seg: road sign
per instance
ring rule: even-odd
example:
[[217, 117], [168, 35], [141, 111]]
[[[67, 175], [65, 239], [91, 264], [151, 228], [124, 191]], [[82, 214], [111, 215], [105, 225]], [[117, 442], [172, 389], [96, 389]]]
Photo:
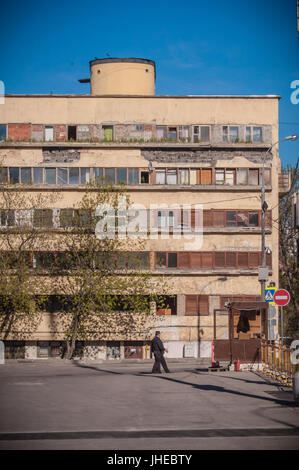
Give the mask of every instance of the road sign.
[[276, 291], [273, 297], [274, 302], [278, 305], [280, 306], [284, 306], [288, 304], [290, 300], [290, 295], [288, 291], [283, 289], [280, 289]]
[[268, 287], [266, 288], [265, 289], [265, 301], [269, 303], [271, 305], [275, 305], [273, 298], [275, 293], [277, 290], [277, 288], [275, 287]]

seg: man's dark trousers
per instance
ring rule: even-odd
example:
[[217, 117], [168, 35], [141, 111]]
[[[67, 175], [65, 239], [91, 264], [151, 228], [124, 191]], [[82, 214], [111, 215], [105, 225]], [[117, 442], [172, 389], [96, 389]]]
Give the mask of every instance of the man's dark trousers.
[[163, 369], [166, 371], [164, 372], [169, 372], [165, 359], [162, 352], [158, 351], [154, 351], [155, 361], [153, 366], [152, 373], [161, 373], [161, 363], [163, 367]]

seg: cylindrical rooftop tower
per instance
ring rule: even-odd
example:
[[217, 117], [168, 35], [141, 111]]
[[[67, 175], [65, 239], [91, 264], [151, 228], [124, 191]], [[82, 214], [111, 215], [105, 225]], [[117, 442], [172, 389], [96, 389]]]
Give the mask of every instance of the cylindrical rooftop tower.
[[91, 93], [93, 95], [155, 95], [155, 62], [150, 60], [137, 58], [105, 58], [103, 59], [97, 59], [90, 61], [90, 71]]

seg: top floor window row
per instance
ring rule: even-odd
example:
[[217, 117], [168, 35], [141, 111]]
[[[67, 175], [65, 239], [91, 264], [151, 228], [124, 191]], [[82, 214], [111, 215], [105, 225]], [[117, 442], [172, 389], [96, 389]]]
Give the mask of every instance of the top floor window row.
[[[157, 167], [151, 170], [147, 168], [108, 167], [104, 168], [70, 167], [2, 167], [0, 170], [0, 183], [36, 185], [44, 184], [53, 185], [86, 185], [90, 183], [107, 184], [144, 185], [150, 184], [161, 185], [243, 185], [260, 185], [262, 181], [262, 168], [166, 168]], [[271, 185], [271, 168], [265, 168], [265, 185]]]
[[0, 140], [17, 141], [52, 142], [50, 141], [63, 142], [73, 142], [77, 141], [82, 142], [152, 142], [180, 142], [209, 143], [213, 142], [218, 143], [256, 143], [269, 142], [269, 136], [265, 135], [265, 130], [267, 126], [251, 125], [225, 125], [207, 124], [177, 125], [129, 124], [120, 123], [111, 125], [99, 124], [91, 124], [69, 125], [64, 124], [54, 125], [50, 125], [23, 123], [18, 124], [0, 124]]

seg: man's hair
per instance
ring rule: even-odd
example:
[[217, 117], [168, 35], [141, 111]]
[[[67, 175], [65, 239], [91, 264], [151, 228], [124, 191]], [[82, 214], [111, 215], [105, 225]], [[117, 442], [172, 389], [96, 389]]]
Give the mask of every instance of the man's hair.
[[160, 335], [160, 331], [156, 331], [155, 334], [156, 336]]

